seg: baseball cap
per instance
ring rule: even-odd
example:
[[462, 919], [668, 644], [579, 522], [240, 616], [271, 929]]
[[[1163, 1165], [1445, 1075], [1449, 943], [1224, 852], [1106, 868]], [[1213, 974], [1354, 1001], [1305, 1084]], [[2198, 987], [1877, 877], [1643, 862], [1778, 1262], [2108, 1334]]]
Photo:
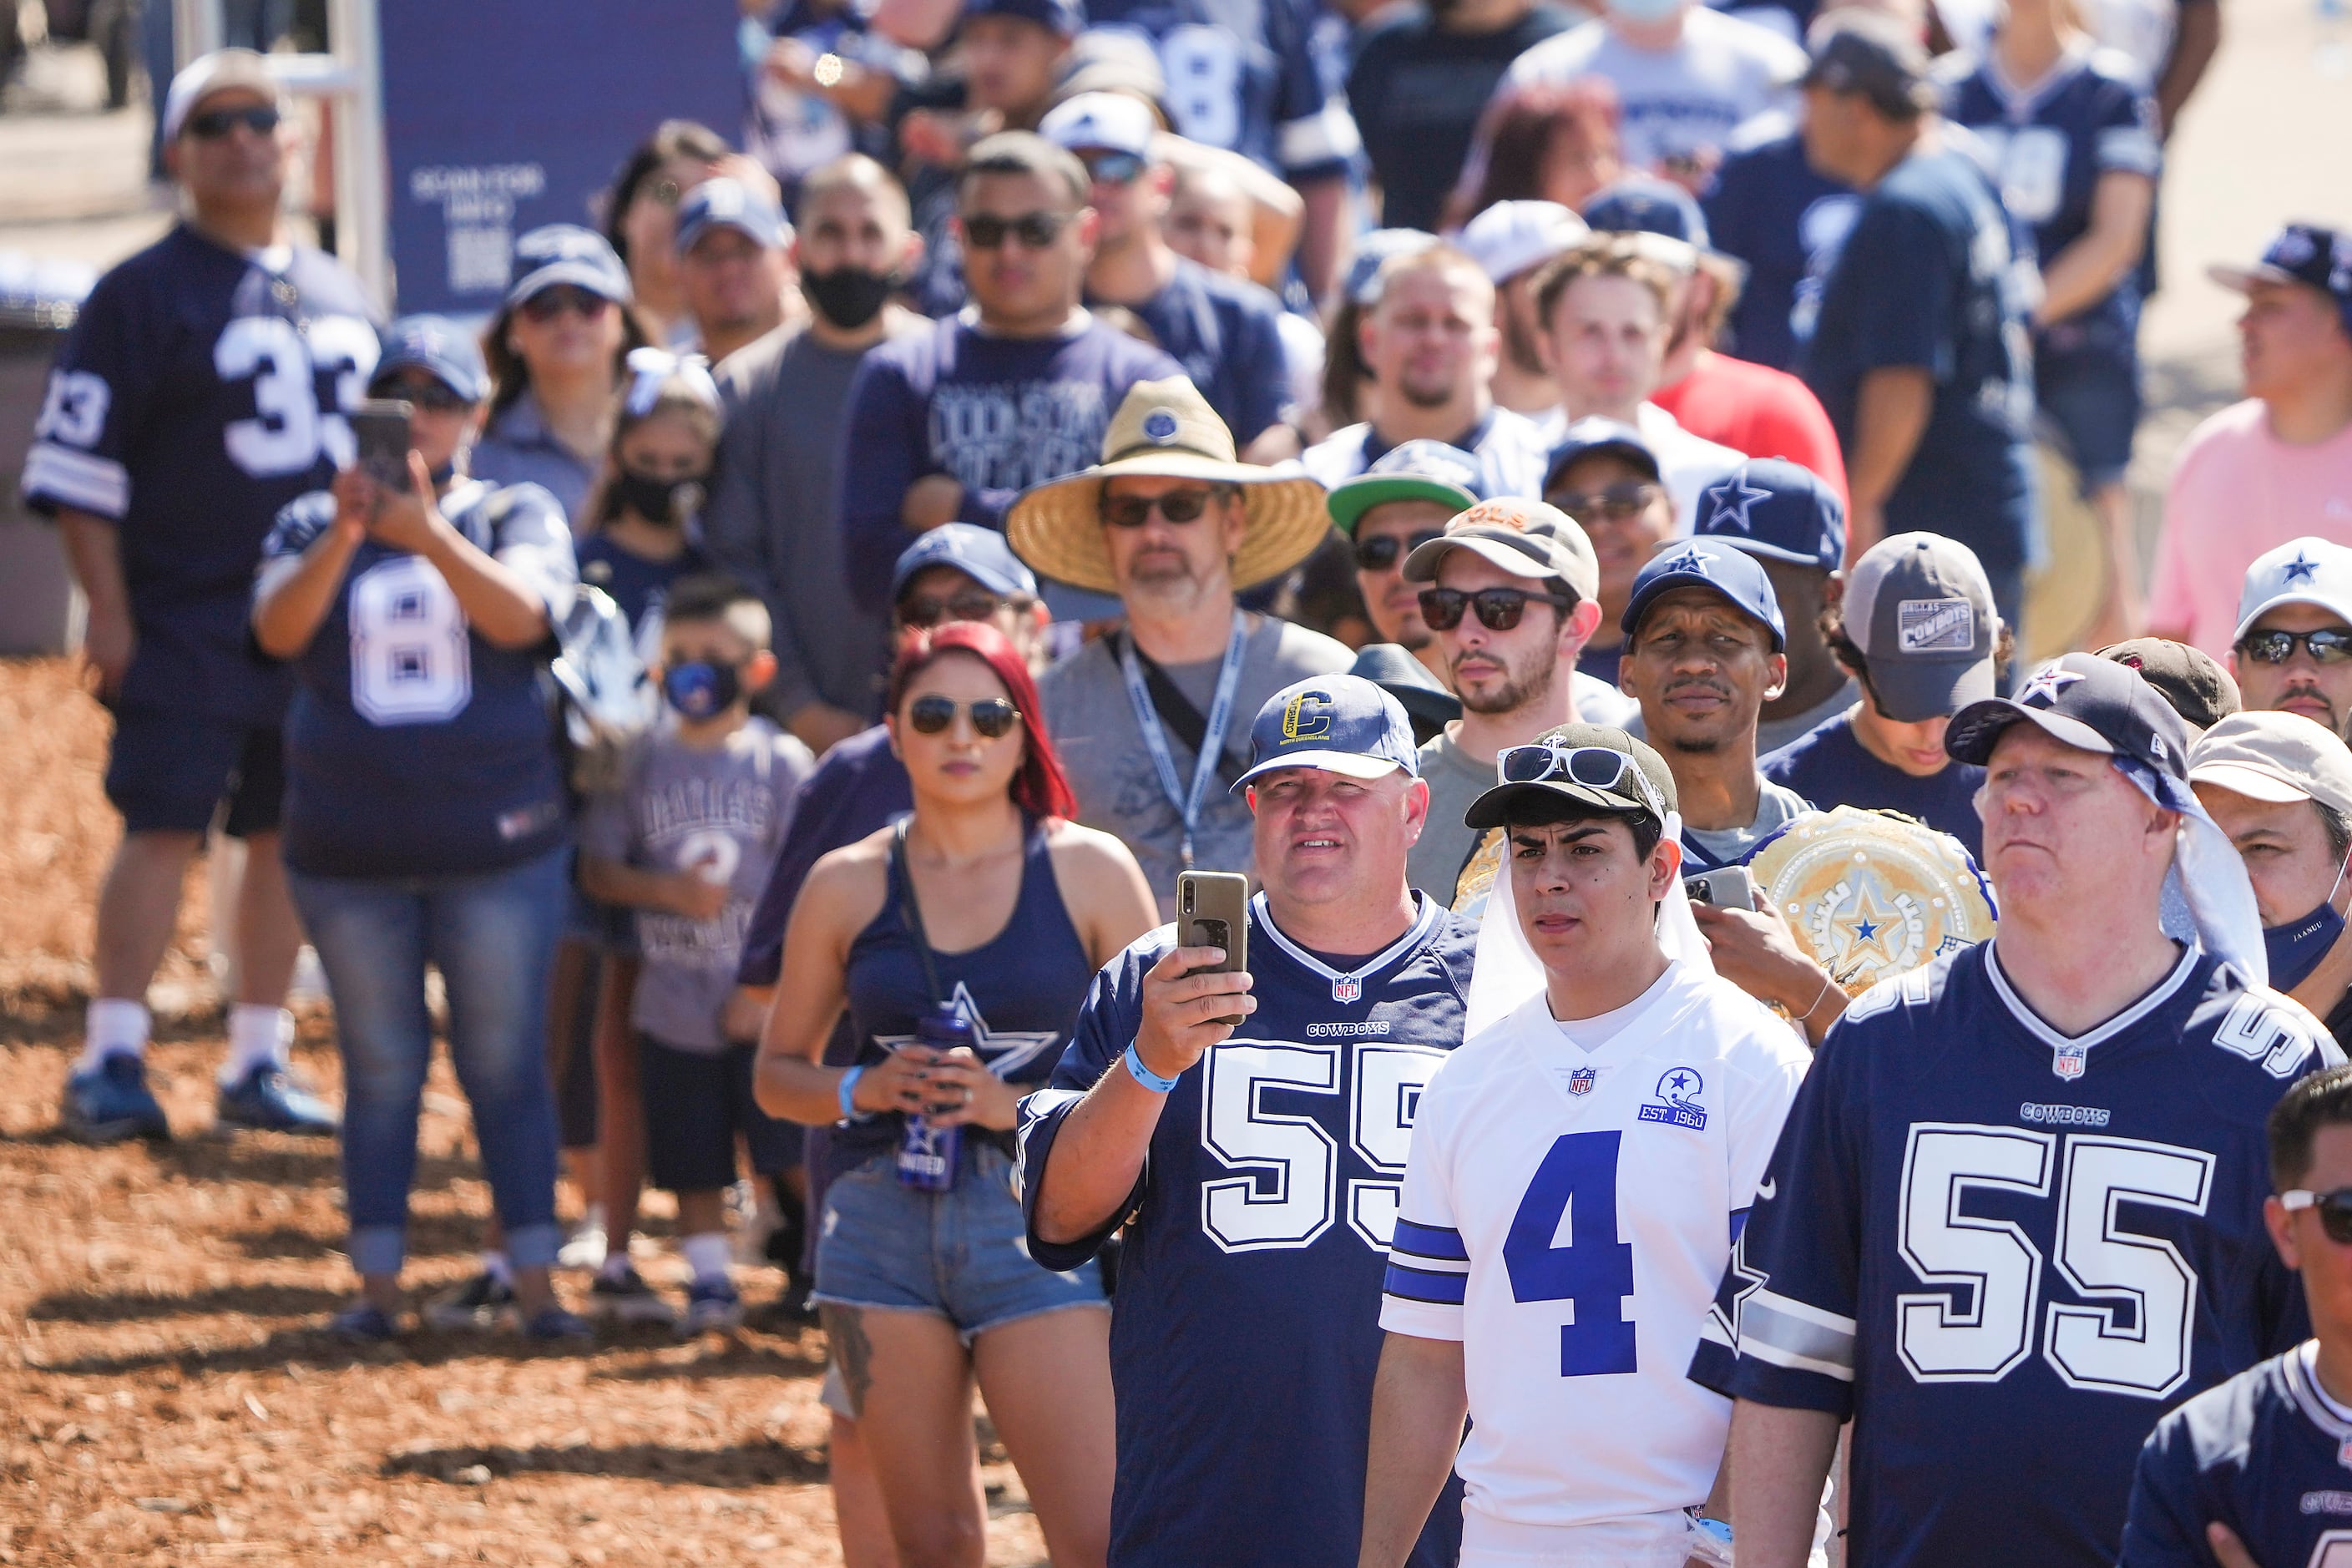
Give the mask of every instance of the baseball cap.
[[1370, 308], [1378, 300], [1381, 271], [1391, 259], [1433, 247], [1440, 243], [1438, 237], [1423, 230], [1404, 228], [1382, 228], [1359, 236], [1342, 287], [1346, 298], [1360, 308]]
[[1375, 507], [1395, 500], [1422, 500], [1447, 505], [1457, 513], [1468, 510], [1484, 498], [1484, 477], [1477, 458], [1444, 442], [1426, 437], [1404, 442], [1383, 454], [1362, 473], [1332, 488], [1326, 504], [1332, 521], [1344, 532], [1352, 535], [1362, 513]]
[[2134, 761], [2178, 781], [2186, 779], [2189, 737], [2181, 720], [2148, 683], [2126, 666], [2077, 651], [2043, 664], [2014, 696], [1974, 701], [1955, 715], [1946, 732], [1946, 752], [1957, 761], [1983, 766], [1990, 761], [2000, 733], [2015, 721], [2030, 721], [2063, 744]]
[[1823, 14], [1811, 25], [1807, 40], [1809, 65], [1795, 85], [1863, 96], [1889, 115], [1906, 116], [1936, 107], [1937, 100], [1927, 53], [1915, 28], [1894, 16], [1845, 6]]
[[1600, 452], [1613, 455], [1646, 472], [1654, 481], [1662, 478], [1662, 468], [1654, 452], [1638, 428], [1631, 424], [1601, 416], [1590, 416], [1569, 424], [1548, 457], [1544, 487], [1547, 493], [1557, 485], [1566, 469], [1584, 458]]
[[2227, 669], [2205, 653], [2189, 645], [2157, 637], [2139, 637], [2097, 649], [2096, 656], [2137, 670], [2192, 731], [2202, 731], [2242, 709], [2240, 689]]
[[2232, 642], [2244, 637], [2255, 621], [2273, 608], [2289, 604], [2311, 604], [2333, 612], [2352, 626], [2352, 548], [2315, 536], [2305, 536], [2288, 541], [2256, 558], [2246, 572]]
[[1140, 100], [1124, 93], [1092, 91], [1071, 96], [1046, 114], [1038, 126], [1038, 132], [1066, 150], [1095, 149], [1125, 153], [1149, 160], [1159, 121], [1152, 109]]
[[1314, 768], [1364, 781], [1401, 771], [1409, 777], [1418, 777], [1418, 758], [1410, 717], [1398, 700], [1370, 680], [1355, 675], [1339, 673], [1300, 680], [1275, 693], [1261, 708], [1251, 727], [1252, 765], [1231, 787], [1236, 794], [1260, 775], [1289, 768]]
[[1785, 649], [1786, 627], [1775, 592], [1762, 566], [1751, 554], [1719, 538], [1694, 538], [1681, 542], [1655, 556], [1639, 570], [1621, 621], [1621, 628], [1629, 640], [1633, 637], [1649, 605], [1664, 594], [1681, 588], [1708, 588], [1769, 628], [1775, 653]]
[[1408, 582], [1434, 582], [1443, 556], [1457, 549], [1467, 550], [1506, 572], [1530, 578], [1558, 580], [1580, 601], [1595, 599], [1599, 590], [1597, 558], [1581, 526], [1547, 503], [1513, 498], [1500, 498], [1477, 504], [1453, 519], [1441, 537], [1425, 542], [1407, 555], [1402, 574]]
[[1583, 210], [1584, 220], [1594, 232], [1617, 234], [1631, 237], [1639, 252], [1676, 271], [1687, 273], [1696, 267], [1699, 254], [1711, 249], [1706, 219], [1697, 200], [1681, 187], [1650, 175], [1633, 175], [1602, 189], [1588, 201]]
[[2209, 278], [2224, 287], [2244, 293], [2260, 283], [2296, 283], [2320, 290], [2336, 301], [2348, 331], [2352, 331], [2352, 236], [2320, 225], [2298, 222], [2287, 224], [2267, 247], [2256, 266], [2243, 268], [2218, 265], [2208, 268]]
[[509, 310], [549, 288], [564, 284], [577, 286], [619, 304], [631, 302], [634, 289], [626, 268], [602, 235], [575, 224], [551, 224], [528, 231], [513, 242], [511, 281], [502, 307]]
[[992, 529], [963, 522], [950, 522], [926, 531], [902, 552], [894, 566], [890, 593], [894, 603], [916, 576], [933, 566], [947, 566], [961, 571], [997, 595], [1037, 596], [1038, 585], [1033, 572], [1015, 556], [1004, 536]]
[[490, 380], [478, 338], [446, 317], [431, 314], [415, 314], [398, 319], [383, 332], [381, 351], [370, 382], [371, 391], [400, 369], [423, 369], [467, 403], [478, 403], [489, 395]]
[[792, 237], [792, 226], [778, 204], [766, 193], [731, 177], [716, 175], [692, 187], [679, 202], [675, 225], [675, 250], [681, 258], [690, 252], [702, 237], [715, 227], [737, 229], [764, 249], [781, 249]]
[[1062, 100], [1094, 91], [1126, 93], [1146, 100], [1166, 122], [1167, 79], [1157, 52], [1146, 36], [1115, 29], [1095, 28], [1082, 32], [1074, 39], [1066, 66], [1055, 90]]
[[2312, 799], [2338, 812], [2352, 816], [2352, 751], [2334, 731], [2300, 714], [2273, 710], [2239, 712], [2224, 718], [2189, 747], [2187, 773], [2191, 784], [2210, 784], [2257, 800], [2281, 805]]
[[1757, 555], [1833, 572], [1842, 564], [1846, 541], [1843, 504], [1833, 489], [1808, 468], [1780, 458], [1756, 458], [1745, 462], [1701, 493], [1695, 529], [1696, 535], [1718, 538]]
[[1460, 700], [1444, 687], [1419, 659], [1399, 644], [1373, 642], [1360, 649], [1348, 673], [1370, 680], [1400, 702], [1413, 722], [1416, 737], [1424, 739], [1462, 716]]
[[1946, 716], [1995, 695], [1994, 657], [2000, 624], [1990, 584], [1976, 556], [1966, 546], [1935, 533], [1909, 532], [1888, 537], [1864, 552], [1849, 574], [1841, 610], [1846, 637], [1861, 650], [1868, 664], [1870, 691], [1885, 717], [1906, 724]]
[[283, 108], [284, 98], [280, 86], [265, 56], [249, 49], [231, 47], [214, 50], [189, 63], [173, 77], [165, 95], [161, 120], [161, 136], [165, 143], [177, 140], [188, 118], [206, 96], [234, 88], [252, 90]]
[[1546, 200], [1499, 201], [1479, 212], [1460, 230], [1457, 245], [1479, 265], [1491, 282], [1498, 286], [1573, 247], [1589, 233], [1586, 221], [1567, 206]]
[[[1534, 744], [1561, 753], [1543, 777], [1520, 782], [1505, 779], [1478, 795], [1465, 812], [1465, 826], [1482, 830], [1504, 826], [1515, 804], [1531, 797], [1567, 800], [1605, 812], [1649, 817], [1664, 826], [1659, 805], [1670, 812], [1679, 808], [1674, 776], [1661, 755], [1647, 743], [1619, 728], [1574, 722], [1545, 732]], [[1595, 750], [1631, 759], [1640, 776], [1601, 759], [1574, 757], [1573, 752]]]
[[1030, 21], [1066, 37], [1076, 37], [1087, 26], [1084, 9], [1077, 0], [965, 0], [961, 15], [965, 20], [982, 16], [1003, 16]]

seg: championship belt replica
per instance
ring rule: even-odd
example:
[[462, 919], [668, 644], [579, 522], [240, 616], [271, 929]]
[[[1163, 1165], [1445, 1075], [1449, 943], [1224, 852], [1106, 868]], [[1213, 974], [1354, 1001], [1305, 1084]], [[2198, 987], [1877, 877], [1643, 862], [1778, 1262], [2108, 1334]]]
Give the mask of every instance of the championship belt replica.
[[1843, 806], [1795, 817], [1748, 863], [1759, 888], [1814, 957], [1850, 995], [1993, 935], [1997, 912], [1980, 873], [1960, 842], [1901, 814]]

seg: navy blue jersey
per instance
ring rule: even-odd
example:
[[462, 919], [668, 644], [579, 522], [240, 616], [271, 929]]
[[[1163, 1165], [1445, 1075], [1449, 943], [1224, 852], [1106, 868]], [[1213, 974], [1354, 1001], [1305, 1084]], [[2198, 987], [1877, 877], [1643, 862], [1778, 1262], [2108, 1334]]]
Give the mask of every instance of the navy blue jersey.
[[2208, 1524], [2220, 1521], [2235, 1533], [2262, 1568], [2344, 1568], [2352, 1563], [2352, 1412], [2329, 1396], [2314, 1373], [2316, 1342], [2313, 1340], [2243, 1373], [2180, 1406], [2160, 1422], [2140, 1452], [2119, 1559], [2121, 1568], [2216, 1568], [2204, 1534]]
[[638, 555], [600, 533], [583, 538], [576, 546], [580, 581], [611, 595], [631, 628], [642, 632], [648, 610], [657, 610], [671, 584], [682, 577], [709, 573], [717, 568], [700, 546], [690, 543], [677, 556], [664, 562]]
[[1989, 179], [1967, 153], [1943, 150], [1909, 155], [1864, 197], [1823, 286], [1814, 332], [1803, 356], [1803, 375], [1828, 412], [1845, 452], [1854, 452], [1863, 380], [1881, 368], [1925, 369], [1934, 383], [1928, 423], [1884, 510], [1888, 531], [1937, 532], [1969, 545], [1990, 571], [2021, 566], [2032, 528], [2032, 477], [2030, 432], [2033, 398], [2025, 311], [2013, 264], [2010, 222]]
[[1880, 984], [1858, 998], [1824, 1041], [1790, 1116], [1695, 1357], [1692, 1376], [1725, 1394], [1853, 1417], [1850, 1558], [1873, 1564], [1981, 1563], [1996, 1521], [1999, 1562], [2032, 1568], [2113, 1563], [2138, 1447], [2165, 1410], [2294, 1342], [2306, 1330], [2301, 1294], [2264, 1231], [2261, 1206], [2269, 1188], [2263, 1119], [2289, 1081], [2336, 1054], [2306, 1011], [2192, 948], [2150, 993], [2095, 1029], [2070, 1038], [2038, 1018], [1999, 972], [1996, 938]]
[[[1358, 1553], [1372, 1384], [1382, 1344], [1379, 1300], [1421, 1087], [1461, 1038], [1476, 930], [1424, 898], [1402, 940], [1345, 973], [1287, 941], [1272, 924], [1262, 895], [1252, 902], [1248, 960], [1258, 1010], [1170, 1092], [1131, 1206], [1110, 1346], [1118, 1405], [1111, 1560], [1126, 1568], [1353, 1568]], [[1139, 1027], [1141, 977], [1172, 945], [1172, 927], [1137, 942], [1098, 974], [1050, 1086], [1023, 1102], [1021, 1173], [1033, 1256], [1049, 1269], [1076, 1267], [1104, 1237], [1068, 1247], [1044, 1242], [1034, 1232], [1034, 1196], [1066, 1114], [1121, 1056]], [[1460, 1533], [1458, 1485], [1449, 1484], [1412, 1559], [1418, 1568], [1454, 1563]]]
[[1121, 30], [1143, 35], [1160, 57], [1175, 131], [1188, 139], [1241, 153], [1293, 181], [1343, 176], [1361, 144], [1345, 101], [1328, 91], [1311, 37], [1318, 8], [1310, 0], [1091, 0], [1086, 8], [1091, 31]]
[[[475, 633], [443, 576], [425, 558], [368, 541], [358, 547], [330, 611], [295, 665], [298, 686], [286, 722], [283, 853], [293, 870], [323, 877], [389, 878], [490, 871], [535, 858], [565, 841], [570, 824], [541, 670], [545, 649], [502, 649]], [[554, 499], [534, 485], [500, 489], [462, 480], [440, 502], [445, 516], [471, 542], [524, 576], [546, 601], [551, 622], [568, 608], [576, 575], [569, 526]], [[280, 579], [333, 521], [332, 495], [316, 490], [286, 507], [263, 547], [262, 587]]]
[[115, 523], [138, 646], [120, 697], [125, 707], [155, 706], [265, 726], [279, 721], [289, 689], [284, 671], [253, 648], [247, 628], [253, 570], [279, 510], [353, 460], [356, 444], [344, 413], [362, 399], [380, 351], [373, 310], [355, 279], [324, 253], [299, 247], [248, 253], [227, 248], [184, 225], [110, 270], [96, 286], [56, 361], [21, 479], [27, 505], [46, 514], [69, 508]]
[[1288, 364], [1279, 329], [1280, 302], [1271, 292], [1249, 281], [1219, 275], [1180, 256], [1170, 285], [1148, 300], [1130, 307], [1165, 352], [1176, 360], [1243, 447], [1280, 420], [1284, 406], [1290, 399]]
[[1744, 359], [1788, 371], [1796, 368], [1818, 315], [1821, 290], [1862, 202], [1857, 193], [1811, 169], [1801, 139], [1786, 113], [1769, 111], [1735, 136], [1704, 204], [1712, 246], [1745, 263], [1750, 270], [1728, 319], [1728, 341], [1720, 346]]
[[1961, 841], [1972, 858], [1980, 857], [1982, 824], [1973, 799], [1986, 774], [1982, 767], [1954, 762], [1927, 778], [1908, 773], [1870, 753], [1854, 735], [1852, 711], [1839, 714], [1759, 761], [1759, 768], [1767, 781], [1788, 786], [1823, 811], [1841, 805], [1903, 813]]
[[[2128, 58], [2085, 46], [2068, 54], [2040, 84], [2022, 89], [2008, 81], [1995, 58], [1961, 59], [1942, 75], [1946, 114], [1974, 131], [1990, 154], [2005, 207], [2031, 234], [2042, 268], [2081, 237], [2090, 226], [2095, 190], [2102, 175], [2117, 171], [2156, 177], [2162, 163], [2154, 100], [2137, 81]], [[2135, 272], [2101, 300], [2041, 332], [2041, 353], [2085, 351], [2133, 358], [2139, 303], [2139, 281]]]

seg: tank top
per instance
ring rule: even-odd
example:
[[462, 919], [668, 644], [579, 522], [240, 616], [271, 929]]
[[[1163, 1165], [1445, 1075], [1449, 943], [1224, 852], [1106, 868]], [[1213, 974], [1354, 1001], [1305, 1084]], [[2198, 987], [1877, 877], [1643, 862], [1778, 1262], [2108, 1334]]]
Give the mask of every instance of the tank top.
[[[932, 952], [940, 1000], [953, 1000], [974, 1028], [976, 1051], [997, 1076], [1013, 1085], [1043, 1083], [1055, 1068], [1096, 972], [1062, 899], [1041, 822], [1028, 820], [1021, 884], [1013, 912], [1003, 927], [984, 944], [961, 952]], [[861, 1063], [878, 1063], [890, 1049], [915, 1039], [919, 1017], [931, 1005], [930, 986], [902, 906], [900, 879], [891, 877], [883, 908], [850, 945], [845, 975], [848, 1011]], [[904, 1116], [892, 1113], [830, 1130], [824, 1166], [836, 1176], [898, 1145]], [[1011, 1136], [967, 1127], [963, 1158], [983, 1139], [1006, 1146]]]

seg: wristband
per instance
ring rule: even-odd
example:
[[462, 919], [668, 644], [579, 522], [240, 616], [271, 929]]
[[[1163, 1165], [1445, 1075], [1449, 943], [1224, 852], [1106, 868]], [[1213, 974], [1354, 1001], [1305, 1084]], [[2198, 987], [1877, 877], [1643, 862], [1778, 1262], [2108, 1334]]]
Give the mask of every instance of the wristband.
[[1180, 1080], [1176, 1078], [1163, 1078], [1152, 1072], [1142, 1061], [1135, 1045], [1131, 1042], [1125, 1051], [1122, 1060], [1129, 1073], [1138, 1083], [1153, 1093], [1164, 1095], [1170, 1092]]
[[841, 1115], [840, 1120], [845, 1122], [857, 1122], [870, 1120], [872, 1114], [860, 1112], [855, 1106], [854, 1095], [856, 1085], [867, 1068], [862, 1064], [851, 1067], [845, 1070], [837, 1084], [837, 1101]]

